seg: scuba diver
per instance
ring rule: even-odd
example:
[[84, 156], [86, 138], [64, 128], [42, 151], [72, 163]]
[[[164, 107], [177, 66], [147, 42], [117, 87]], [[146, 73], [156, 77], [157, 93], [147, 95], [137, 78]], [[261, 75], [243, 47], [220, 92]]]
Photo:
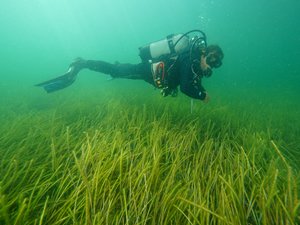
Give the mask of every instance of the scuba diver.
[[[211, 97], [205, 90], [201, 84], [202, 77], [209, 78], [212, 74], [212, 68], [219, 68], [222, 64], [222, 60], [224, 56], [221, 48], [217, 45], [213, 45], [207, 46], [205, 33], [199, 30], [193, 30], [184, 34], [170, 35], [166, 38], [162, 40], [143, 46], [139, 48], [142, 62], [138, 64], [122, 64], [118, 62], [114, 64], [98, 60], [85, 60], [81, 58], [76, 58], [69, 66], [69, 70], [64, 74], [55, 78], [35, 85], [35, 86], [44, 87], [47, 93], [58, 91], [71, 85], [75, 80], [80, 70], [87, 68], [87, 69], [110, 75], [112, 77], [108, 80], [118, 78], [137, 79], [141, 79], [155, 86], [156, 88], [161, 89], [161, 94], [165, 97], [169, 95], [176, 97], [178, 92], [177, 86], [180, 86], [180, 91], [186, 95], [194, 99], [198, 99], [205, 103], [209, 102]], [[197, 35], [192, 38], [187, 35], [196, 31]]]

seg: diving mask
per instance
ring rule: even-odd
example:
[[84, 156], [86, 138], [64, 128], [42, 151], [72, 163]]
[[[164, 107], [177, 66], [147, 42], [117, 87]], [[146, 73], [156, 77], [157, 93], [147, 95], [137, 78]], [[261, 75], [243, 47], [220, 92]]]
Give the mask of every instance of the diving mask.
[[222, 62], [220, 56], [219, 56], [215, 54], [209, 54], [206, 59], [206, 64], [208, 65], [212, 68], [219, 68], [222, 64]]

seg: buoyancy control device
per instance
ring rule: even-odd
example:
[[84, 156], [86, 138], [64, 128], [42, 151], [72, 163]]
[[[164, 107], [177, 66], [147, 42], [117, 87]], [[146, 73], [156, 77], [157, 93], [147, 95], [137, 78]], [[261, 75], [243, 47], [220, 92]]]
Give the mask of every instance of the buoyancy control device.
[[[177, 96], [177, 90], [170, 90], [168, 87], [168, 74], [165, 74], [165, 72], [169, 73], [171, 66], [172, 68], [179, 54], [186, 52], [190, 52], [190, 57], [193, 64], [192, 54], [207, 46], [205, 33], [200, 30], [192, 30], [185, 33], [181, 33], [176, 35], [172, 34], [167, 36], [166, 38], [143, 46], [139, 48], [139, 55], [142, 61], [147, 61], [151, 64], [151, 68], [155, 86], [163, 89], [161, 93], [164, 97], [168, 96], [171, 93], [173, 97]], [[187, 35], [191, 33], [197, 33], [197, 35], [191, 38]]]

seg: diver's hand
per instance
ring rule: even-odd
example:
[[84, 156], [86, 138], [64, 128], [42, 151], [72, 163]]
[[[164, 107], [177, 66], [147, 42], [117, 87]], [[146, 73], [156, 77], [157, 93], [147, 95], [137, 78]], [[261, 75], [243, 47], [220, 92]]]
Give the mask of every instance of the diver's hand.
[[206, 62], [207, 56], [202, 55], [201, 57], [200, 66], [203, 75], [208, 78], [209, 77], [212, 75], [212, 69]]
[[201, 101], [204, 103], [208, 103], [210, 101], [211, 97], [207, 92], [204, 92], [206, 95], [205, 99]]
[[209, 68], [211, 71], [211, 67], [206, 63], [206, 60], [207, 56], [202, 55], [201, 57], [200, 66], [203, 71], [207, 71]]

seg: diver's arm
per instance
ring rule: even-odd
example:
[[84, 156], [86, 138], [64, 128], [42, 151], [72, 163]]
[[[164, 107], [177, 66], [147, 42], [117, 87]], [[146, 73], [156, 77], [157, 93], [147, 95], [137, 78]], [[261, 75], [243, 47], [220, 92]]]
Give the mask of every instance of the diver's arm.
[[195, 84], [193, 80], [194, 75], [191, 69], [191, 63], [188, 57], [181, 63], [180, 72], [180, 91], [188, 96], [192, 98], [201, 100], [205, 100], [206, 96], [206, 92], [200, 82], [197, 83], [199, 84]]
[[197, 87], [202, 91], [198, 94], [201, 95], [202, 93], [206, 96], [205, 97], [202, 101], [204, 103], [208, 103], [210, 101], [211, 97], [208, 92], [207, 93], [201, 84], [201, 79], [199, 82], [198, 80]]

